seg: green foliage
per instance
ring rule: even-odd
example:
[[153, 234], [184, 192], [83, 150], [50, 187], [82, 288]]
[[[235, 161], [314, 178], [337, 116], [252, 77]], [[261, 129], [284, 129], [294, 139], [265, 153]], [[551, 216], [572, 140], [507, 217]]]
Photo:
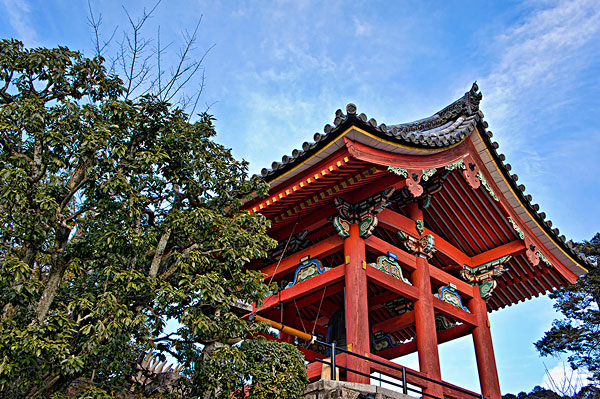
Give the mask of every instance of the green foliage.
[[[556, 300], [554, 307], [562, 313], [566, 318], [554, 321], [551, 330], [545, 333], [544, 337], [534, 344], [542, 356], [569, 353], [568, 361], [573, 369], [583, 368], [592, 373], [592, 379], [595, 384], [600, 383], [600, 270], [599, 266], [594, 266], [574, 284], [549, 295]], [[600, 258], [600, 232], [589, 241], [577, 245], [577, 249], [592, 259], [596, 264]]]
[[571, 396], [567, 395], [561, 395], [551, 390], [543, 388], [539, 386], [534, 387], [530, 393], [521, 392], [517, 395], [511, 394], [506, 394], [502, 396], [502, 399], [596, 399], [600, 397], [600, 389], [589, 384], [588, 386], [584, 387], [576, 393]]
[[[235, 160], [228, 149], [214, 142], [213, 117], [204, 113], [192, 124], [185, 112], [151, 95], [125, 100], [122, 80], [107, 73], [102, 58], [87, 59], [63, 47], [52, 49], [24, 49], [21, 42], [1, 40], [0, 49], [0, 303], [3, 310], [0, 325], [0, 397], [60, 397], [75, 384], [87, 383], [81, 397], [117, 397], [131, 388], [136, 364], [147, 351], [172, 354], [182, 366], [191, 384], [187, 389], [188, 397], [205, 397], [241, 391], [250, 383], [249, 398], [295, 397], [301, 392], [306, 378], [301, 355], [289, 345], [263, 341], [243, 341], [245, 337], [265, 328], [239, 319], [232, 304], [259, 302], [270, 289], [258, 273], [241, 268], [251, 259], [262, 256], [275, 244], [266, 234], [268, 220], [240, 210], [241, 198], [254, 192], [261, 196], [267, 188], [263, 181], [248, 176], [246, 162]], [[167, 331], [165, 325], [170, 318], [180, 323], [177, 331]]]

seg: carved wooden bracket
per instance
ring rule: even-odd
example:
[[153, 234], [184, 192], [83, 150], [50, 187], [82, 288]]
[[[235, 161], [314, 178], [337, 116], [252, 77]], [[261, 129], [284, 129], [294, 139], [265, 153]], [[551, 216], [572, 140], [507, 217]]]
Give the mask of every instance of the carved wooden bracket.
[[355, 204], [352, 204], [337, 196], [334, 200], [335, 205], [338, 211], [338, 215], [333, 218], [333, 224], [336, 231], [343, 239], [350, 235], [350, 224], [358, 224], [359, 228], [359, 235], [363, 238], [369, 237], [373, 232], [378, 223], [377, 214], [383, 210], [389, 203], [389, 199], [396, 189], [391, 187], [382, 191]]
[[480, 172], [479, 168], [472, 157], [469, 153], [463, 160], [464, 164], [463, 174], [467, 182], [472, 189], [476, 189], [480, 187], [481, 182], [478, 176]]
[[494, 260], [475, 267], [470, 267], [464, 264], [460, 274], [464, 280], [473, 285], [478, 284], [479, 286], [481, 297], [487, 301], [491, 296], [494, 289], [496, 288], [497, 284], [493, 277], [499, 276], [508, 270], [503, 267], [511, 259], [511, 255], [507, 255]]
[[431, 258], [435, 251], [434, 247], [435, 243], [433, 235], [427, 234], [422, 234], [419, 238], [415, 238], [400, 230], [396, 232], [396, 233], [407, 249], [407, 250], [416, 255], [421, 255], [425, 257]]

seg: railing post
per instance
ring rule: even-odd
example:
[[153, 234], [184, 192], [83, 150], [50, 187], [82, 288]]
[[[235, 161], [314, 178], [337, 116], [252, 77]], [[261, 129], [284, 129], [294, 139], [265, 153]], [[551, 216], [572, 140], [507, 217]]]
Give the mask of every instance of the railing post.
[[407, 395], [408, 393], [407, 381], [406, 376], [406, 368], [404, 367], [403, 366], [401, 370], [402, 376], [402, 380], [403, 384], [402, 391], [404, 395]]
[[336, 347], [335, 343], [331, 343], [331, 380], [337, 381], [336, 364]]

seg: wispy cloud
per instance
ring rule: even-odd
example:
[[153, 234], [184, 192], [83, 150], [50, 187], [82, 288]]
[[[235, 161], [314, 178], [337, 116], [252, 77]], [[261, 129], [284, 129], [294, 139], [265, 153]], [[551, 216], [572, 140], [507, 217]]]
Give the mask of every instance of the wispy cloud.
[[538, 111], [545, 109], [563, 107], [571, 101], [570, 96], [577, 95], [574, 89], [577, 85], [578, 72], [584, 69], [598, 54], [598, 41], [600, 37], [600, 4], [595, 0], [574, 0], [566, 2], [545, 2], [540, 5], [521, 23], [497, 36], [494, 50], [501, 55], [491, 73], [480, 81], [485, 89], [485, 104], [484, 108], [494, 121], [493, 126], [504, 126], [506, 135], [510, 135], [510, 141], [503, 145], [504, 149], [509, 152], [516, 148], [524, 148], [525, 136], [510, 133], [521, 133], [515, 124], [527, 120], [525, 112]]
[[31, 8], [29, 3], [25, 0], [1, 0], [9, 20], [10, 25], [14, 29], [18, 36], [16, 38], [24, 42], [28, 46], [35, 46], [38, 44], [37, 39], [37, 33], [32, 24], [29, 18]]

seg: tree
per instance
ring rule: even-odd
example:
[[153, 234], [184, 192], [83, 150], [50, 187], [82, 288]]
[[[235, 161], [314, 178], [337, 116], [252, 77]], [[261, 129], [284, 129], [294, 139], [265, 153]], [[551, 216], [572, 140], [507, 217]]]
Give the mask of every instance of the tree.
[[590, 240], [576, 245], [576, 249], [591, 258], [594, 264], [585, 275], [581, 276], [574, 284], [550, 294], [551, 299], [557, 299], [554, 307], [564, 314], [565, 319], [554, 320], [552, 328], [534, 345], [542, 356], [569, 353], [568, 361], [573, 369], [586, 368], [592, 375], [592, 379], [595, 384], [600, 383], [600, 269], [597, 264], [600, 259], [600, 232]]
[[[100, 56], [90, 60], [64, 47], [27, 49], [17, 40], [1, 40], [0, 49], [0, 303], [3, 310], [0, 322], [0, 396], [20, 398], [59, 397], [76, 382], [95, 394], [110, 397], [130, 390], [137, 365], [147, 351], [172, 355], [185, 369], [188, 397], [244, 396], [253, 397], [295, 397], [302, 391], [306, 378], [302, 355], [290, 345], [244, 338], [265, 329], [238, 318], [236, 304], [259, 302], [269, 290], [259, 273], [242, 268], [250, 259], [263, 256], [275, 243], [266, 235], [267, 219], [241, 210], [242, 198], [251, 193], [264, 194], [268, 187], [260, 179], [248, 176], [247, 162], [235, 160], [228, 149], [214, 142], [214, 118], [203, 112], [194, 124], [184, 111], [152, 93], [133, 98], [121, 79], [108, 73]], [[165, 325], [172, 318], [181, 326], [172, 332]]]

